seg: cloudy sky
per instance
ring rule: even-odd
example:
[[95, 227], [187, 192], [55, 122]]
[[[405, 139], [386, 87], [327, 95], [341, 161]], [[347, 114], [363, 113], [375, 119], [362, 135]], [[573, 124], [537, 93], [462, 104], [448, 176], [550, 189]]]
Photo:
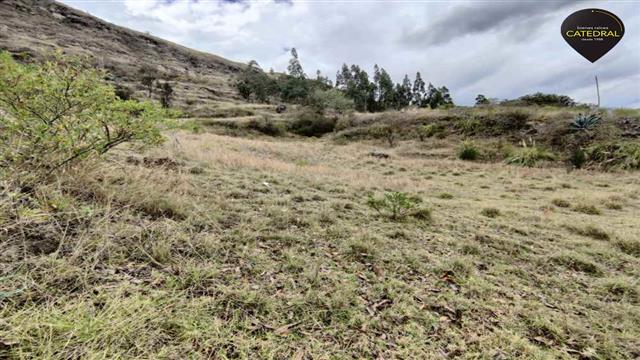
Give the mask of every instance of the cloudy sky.
[[[478, 93], [497, 98], [512, 98], [537, 91], [567, 94], [582, 102], [596, 103], [594, 75], [599, 77], [603, 106], [640, 108], [640, 1], [481, 1], [359, 0], [339, 1], [317, 0], [294, 1], [152, 0], [61, 0], [67, 4], [119, 25], [150, 33], [186, 46], [242, 62], [254, 59], [265, 69], [285, 71], [291, 47], [297, 47], [305, 72], [315, 75], [317, 68], [334, 80], [336, 71], [343, 62], [358, 64], [370, 73], [376, 63], [387, 70], [398, 83], [407, 72], [412, 79], [418, 70], [425, 80], [437, 86], [447, 85], [456, 103], [470, 105]], [[618, 15], [625, 23], [625, 35], [618, 45], [594, 64], [583, 58], [567, 45], [560, 34], [560, 24], [571, 12], [590, 7], [606, 9]]]

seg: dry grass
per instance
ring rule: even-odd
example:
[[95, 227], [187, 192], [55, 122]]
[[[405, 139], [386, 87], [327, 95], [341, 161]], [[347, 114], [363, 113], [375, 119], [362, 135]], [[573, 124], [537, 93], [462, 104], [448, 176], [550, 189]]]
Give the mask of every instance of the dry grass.
[[[21, 205], [18, 218], [0, 202], [0, 271], [0, 357], [19, 358], [271, 358], [288, 359], [359, 358], [581, 358], [626, 359], [640, 356], [638, 300], [640, 213], [637, 173], [615, 174], [520, 167], [455, 160], [455, 147], [445, 142], [403, 142], [388, 151], [388, 160], [367, 155], [376, 147], [366, 143], [335, 144], [326, 140], [251, 139], [177, 132], [164, 147], [143, 154], [150, 159], [169, 158], [176, 164], [163, 166], [161, 161], [126, 162], [128, 153], [116, 154], [107, 162], [95, 162], [62, 177], [59, 183], [39, 189], [36, 202]], [[431, 209], [432, 221], [426, 222], [411, 217], [400, 224], [378, 215], [366, 205], [367, 194], [398, 190], [422, 198], [421, 206]], [[612, 202], [622, 206], [603, 206], [599, 216], [548, 205], [560, 198], [573, 205]], [[497, 209], [500, 216], [486, 217], [487, 209]], [[566, 224], [589, 224], [572, 229]]]

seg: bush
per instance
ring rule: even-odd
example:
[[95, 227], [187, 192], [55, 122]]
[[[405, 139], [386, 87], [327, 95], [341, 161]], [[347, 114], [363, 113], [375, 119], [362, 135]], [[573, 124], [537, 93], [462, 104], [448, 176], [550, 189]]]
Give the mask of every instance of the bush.
[[590, 204], [577, 204], [573, 209], [574, 211], [590, 215], [601, 215], [602, 211], [595, 206]]
[[269, 117], [265, 116], [261, 119], [253, 119], [249, 121], [246, 125], [248, 129], [255, 130], [263, 134], [271, 136], [281, 136], [286, 133], [286, 129], [284, 124], [276, 122]]
[[354, 102], [343, 94], [340, 90], [333, 88], [326, 90], [317, 89], [308, 97], [308, 103], [313, 109], [322, 114], [328, 111], [334, 112], [338, 114], [344, 114], [349, 112], [354, 109]]
[[417, 131], [419, 139], [423, 142], [426, 138], [430, 138], [434, 136], [439, 138], [443, 138], [444, 136], [445, 127], [440, 124], [429, 124], [427, 125], [423, 125], [418, 127]]
[[[394, 220], [399, 220], [405, 218], [408, 213], [415, 208], [416, 204], [421, 203], [420, 199], [402, 192], [386, 192], [382, 198], [376, 198], [371, 195], [367, 201], [367, 205], [368, 205], [379, 213], [387, 215]], [[427, 216], [423, 211], [420, 215], [430, 218], [431, 214], [429, 211]]]
[[640, 169], [640, 142], [634, 141], [636, 142], [611, 142], [592, 146], [586, 149], [588, 161], [591, 162], [604, 169], [618, 169], [627, 170]]
[[115, 85], [115, 93], [118, 98], [122, 100], [131, 100], [133, 96], [134, 92], [131, 88], [125, 85], [120, 84], [116, 84], [118, 85]]
[[527, 105], [546, 105], [567, 107], [571, 107], [576, 105], [573, 99], [565, 95], [550, 94], [546, 94], [539, 92], [532, 94], [523, 96], [518, 99], [520, 103]]
[[319, 137], [325, 134], [333, 132], [335, 128], [336, 122], [336, 118], [328, 118], [316, 112], [310, 111], [305, 111], [298, 114], [295, 120], [289, 124], [289, 130], [294, 133], [299, 135], [311, 137]]
[[0, 149], [0, 168], [8, 169], [18, 181], [38, 181], [49, 174], [93, 155], [104, 154], [119, 144], [133, 142], [145, 145], [159, 144], [163, 139], [159, 127], [165, 113], [151, 104], [120, 100], [116, 96], [114, 89], [103, 82], [104, 73], [88, 67], [81, 58], [64, 58], [58, 54], [50, 61], [34, 65], [22, 65], [14, 62], [7, 53], [0, 53], [0, 139], [3, 145]]
[[564, 208], [568, 208], [571, 205], [569, 201], [562, 199], [556, 198], [551, 201], [552, 204], [558, 207]]
[[515, 164], [523, 166], [533, 167], [541, 161], [555, 161], [557, 158], [553, 153], [547, 150], [540, 148], [536, 146], [531, 146], [529, 147], [524, 147], [516, 150], [515, 154], [509, 157], [506, 162], [509, 164]]
[[483, 210], [482, 208], [481, 214], [485, 216], [490, 218], [494, 218], [500, 215], [501, 213], [499, 209], [493, 208], [484, 208]]
[[477, 146], [472, 142], [467, 140], [462, 142], [458, 150], [458, 158], [464, 160], [468, 160], [472, 161], [480, 158], [481, 153]]

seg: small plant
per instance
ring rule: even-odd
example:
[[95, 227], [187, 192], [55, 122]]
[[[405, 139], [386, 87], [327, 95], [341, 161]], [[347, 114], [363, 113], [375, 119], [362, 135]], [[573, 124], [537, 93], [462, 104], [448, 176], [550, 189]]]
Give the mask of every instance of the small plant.
[[531, 167], [535, 166], [538, 162], [543, 161], [553, 161], [557, 159], [556, 155], [551, 152], [540, 147], [536, 146], [535, 141], [529, 141], [532, 143], [528, 145], [526, 141], [522, 139], [522, 148], [516, 150], [514, 154], [507, 158], [506, 163], [509, 164], [515, 164], [523, 166]]
[[480, 158], [481, 153], [477, 146], [471, 141], [466, 140], [461, 143], [458, 152], [458, 157], [463, 160], [467, 160], [471, 161], [476, 160]]
[[614, 142], [602, 144], [598, 144], [590, 147], [585, 150], [589, 161], [598, 164], [601, 168], [608, 169], [618, 169], [627, 170], [640, 169], [640, 143], [636, 141], [629, 141], [627, 142]]
[[577, 169], [581, 168], [586, 164], [587, 160], [587, 156], [585, 152], [582, 148], [578, 148], [573, 150], [570, 154], [569, 159], [568, 159], [570, 164]]
[[601, 215], [602, 211], [595, 206], [590, 204], [577, 204], [573, 209], [574, 211], [590, 215]]
[[444, 192], [444, 193], [439, 194], [438, 197], [441, 199], [452, 199], [455, 197], [452, 194]]
[[590, 130], [594, 128], [602, 121], [601, 117], [595, 114], [587, 115], [579, 114], [573, 121], [570, 125], [570, 129], [573, 131], [583, 131]]
[[430, 138], [435, 136], [439, 138], [443, 137], [445, 129], [443, 125], [435, 124], [430, 124], [426, 125], [418, 126], [417, 131], [420, 141], [424, 141], [426, 138]]
[[374, 196], [370, 195], [367, 201], [367, 204], [381, 215], [386, 213], [392, 220], [397, 220], [405, 218], [415, 207], [421, 200], [414, 196], [410, 196], [403, 192], [386, 192], [382, 198], [375, 198]]
[[484, 208], [483, 210], [482, 208], [481, 214], [485, 216], [490, 218], [494, 218], [500, 215], [501, 213], [499, 209], [493, 208]]
[[572, 225], [568, 225], [567, 228], [571, 231], [575, 233], [583, 236], [590, 237], [597, 240], [610, 240], [611, 236], [605, 230], [593, 225], [588, 225], [583, 228], [577, 227]]
[[396, 143], [397, 134], [397, 130], [391, 123], [386, 125], [378, 125], [371, 128], [370, 131], [371, 135], [376, 138], [381, 138], [385, 139], [390, 147], [394, 147]]
[[564, 208], [568, 208], [571, 205], [569, 201], [562, 199], [556, 198], [551, 201], [552, 204], [558, 207]]
[[599, 265], [595, 263], [589, 258], [581, 254], [572, 252], [562, 252], [562, 253], [555, 255], [550, 258], [551, 262], [564, 267], [571, 270], [585, 273], [595, 275], [599, 275], [603, 273], [602, 269]]

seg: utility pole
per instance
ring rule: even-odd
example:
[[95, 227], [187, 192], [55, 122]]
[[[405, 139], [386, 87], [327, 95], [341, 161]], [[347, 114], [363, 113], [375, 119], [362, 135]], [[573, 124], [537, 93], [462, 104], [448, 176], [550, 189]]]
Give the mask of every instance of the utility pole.
[[595, 78], [597, 94], [597, 103], [598, 109], [600, 106], [600, 96], [598, 80], [597, 76], [596, 74]]

